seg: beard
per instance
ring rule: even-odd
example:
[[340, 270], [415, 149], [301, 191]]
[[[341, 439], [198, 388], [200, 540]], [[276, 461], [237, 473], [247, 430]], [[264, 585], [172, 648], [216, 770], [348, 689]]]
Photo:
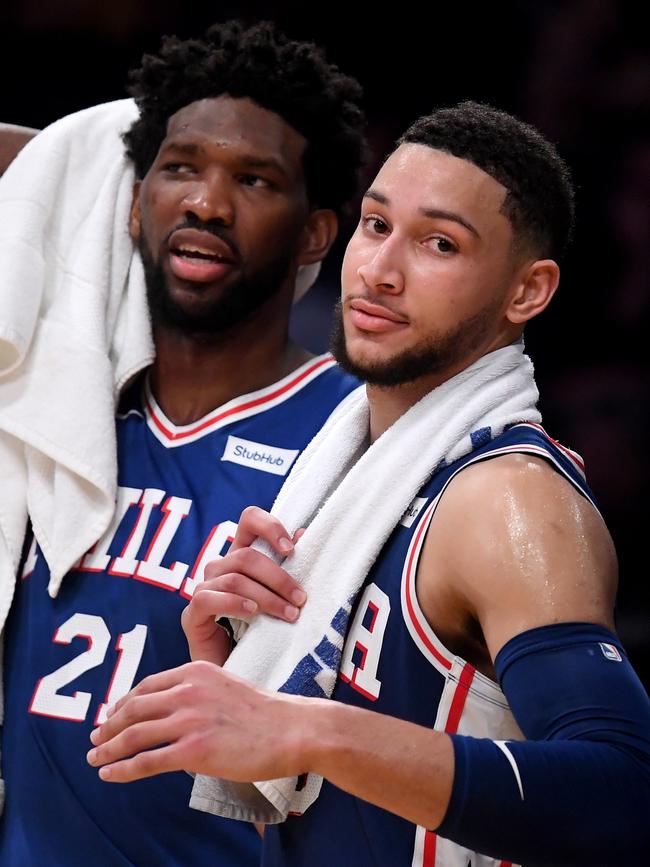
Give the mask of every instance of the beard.
[[413, 382], [428, 374], [441, 374], [448, 370], [456, 370], [459, 363], [473, 353], [481, 344], [488, 333], [493, 327], [494, 317], [499, 305], [495, 302], [486, 306], [477, 313], [459, 323], [456, 327], [445, 332], [434, 333], [418, 344], [398, 352], [384, 360], [366, 362], [352, 359], [347, 350], [343, 323], [342, 304], [338, 302], [334, 311], [333, 327], [330, 342], [330, 349], [340, 366], [366, 384], [382, 387], [393, 387]]
[[148, 305], [153, 325], [161, 326], [180, 333], [208, 338], [222, 335], [253, 316], [267, 301], [281, 291], [290, 272], [292, 256], [288, 245], [269, 263], [255, 272], [241, 277], [238, 281], [227, 286], [215, 298], [200, 305], [198, 309], [192, 309], [175, 300], [169, 290], [168, 280], [161, 263], [155, 261], [143, 234], [138, 242], [144, 270]]

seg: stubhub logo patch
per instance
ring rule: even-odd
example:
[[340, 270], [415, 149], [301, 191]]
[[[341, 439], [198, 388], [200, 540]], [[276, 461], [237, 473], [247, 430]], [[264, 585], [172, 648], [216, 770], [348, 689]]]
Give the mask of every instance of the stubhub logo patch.
[[289, 450], [252, 441], [229, 435], [221, 460], [228, 461], [259, 470], [283, 476], [287, 474], [300, 450]]

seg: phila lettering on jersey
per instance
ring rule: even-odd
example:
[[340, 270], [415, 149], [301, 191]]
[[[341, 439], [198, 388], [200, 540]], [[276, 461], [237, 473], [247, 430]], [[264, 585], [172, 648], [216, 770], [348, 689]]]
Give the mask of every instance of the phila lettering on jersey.
[[34, 544], [27, 555], [6, 630], [4, 675], [6, 702], [2, 741], [7, 800], [0, 832], [0, 864], [133, 865], [220, 864], [229, 867], [259, 864], [259, 836], [251, 826], [210, 816], [187, 808], [192, 782], [188, 774], [172, 774], [123, 787], [105, 785], [85, 761], [91, 729], [105, 718], [106, 709], [146, 675], [188, 662], [187, 646], [180, 625], [180, 613], [202, 578], [206, 563], [223, 555], [232, 539], [240, 513], [250, 503], [270, 507], [291, 465], [339, 402], [359, 385], [327, 355], [312, 359], [280, 382], [232, 401], [191, 425], [177, 426], [165, 417], [146, 384], [140, 382], [124, 395], [117, 417], [119, 495], [112, 525], [66, 577], [56, 598], [48, 597], [48, 565]]
[[[550, 439], [539, 425], [518, 424], [491, 441], [482, 434], [473, 452], [437, 471], [416, 497], [385, 545], [353, 607], [344, 646], [339, 677], [333, 696], [335, 700], [381, 712], [438, 730], [504, 741], [522, 738], [502, 692], [496, 684], [446, 648], [433, 631], [421, 611], [415, 592], [415, 581], [422, 544], [441, 497], [454, 476], [472, 463], [515, 451], [543, 457], [593, 503], [579, 456]], [[267, 827], [264, 843], [263, 867], [296, 867], [308, 863], [313, 867], [335, 864], [347, 867], [392, 867], [397, 864], [420, 867], [517, 867], [510, 863], [472, 852], [409, 822], [347, 794], [325, 781], [318, 799], [301, 817], [291, 817], [283, 825]]]

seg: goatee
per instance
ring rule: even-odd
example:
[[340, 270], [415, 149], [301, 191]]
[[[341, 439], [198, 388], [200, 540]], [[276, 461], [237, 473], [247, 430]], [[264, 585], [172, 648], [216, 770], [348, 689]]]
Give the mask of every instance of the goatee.
[[355, 360], [349, 355], [346, 343], [343, 322], [342, 303], [338, 302], [334, 310], [333, 325], [330, 341], [330, 350], [342, 368], [367, 384], [383, 387], [393, 387], [413, 382], [426, 375], [443, 373], [448, 370], [455, 369], [463, 359], [470, 356], [481, 344], [492, 326], [498, 303], [492, 303], [446, 332], [436, 332], [418, 344], [403, 350], [381, 361], [371, 361]]
[[208, 338], [221, 335], [248, 319], [283, 288], [290, 270], [292, 257], [289, 249], [283, 250], [268, 264], [256, 272], [241, 277], [238, 281], [226, 286], [216, 297], [192, 308], [175, 300], [169, 290], [167, 277], [161, 263], [154, 260], [146, 240], [141, 236], [139, 247], [144, 269], [148, 304], [153, 324], [186, 334]]

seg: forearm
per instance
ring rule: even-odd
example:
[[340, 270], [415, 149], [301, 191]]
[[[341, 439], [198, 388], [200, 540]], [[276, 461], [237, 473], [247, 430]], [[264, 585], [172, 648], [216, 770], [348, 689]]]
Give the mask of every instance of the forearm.
[[650, 773], [636, 757], [608, 744], [577, 741], [508, 742], [505, 746], [511, 757], [509, 762], [503, 749], [491, 741], [455, 736], [456, 774], [449, 810], [438, 831], [440, 835], [486, 855], [539, 867], [618, 867], [635, 864], [639, 852], [647, 851], [649, 840], [647, 819], [650, 814]]
[[454, 757], [451, 739], [447, 735], [396, 718], [322, 699], [310, 699], [302, 709], [300, 754], [299, 766], [323, 776], [336, 786], [357, 797], [428, 828], [435, 828], [443, 819], [449, 802], [454, 770]]

